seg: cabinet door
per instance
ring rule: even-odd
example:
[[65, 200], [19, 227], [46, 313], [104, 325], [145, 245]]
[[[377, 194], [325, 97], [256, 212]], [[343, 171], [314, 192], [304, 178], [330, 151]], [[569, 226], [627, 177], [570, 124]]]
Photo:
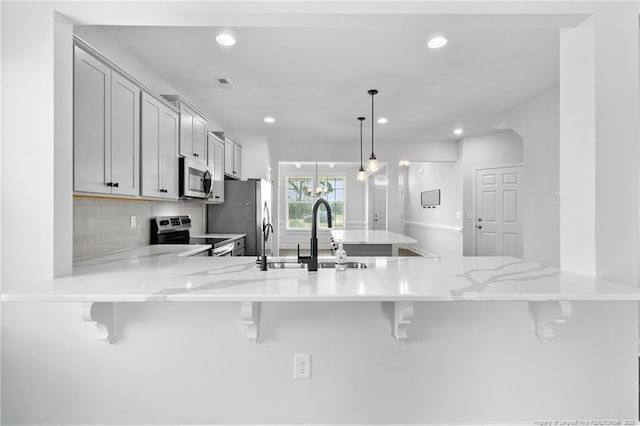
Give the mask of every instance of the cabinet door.
[[207, 148], [207, 121], [203, 118], [199, 116], [194, 116], [194, 122], [193, 141], [194, 155], [198, 161], [205, 163], [207, 162], [206, 150]]
[[161, 177], [161, 168], [160, 141], [162, 130], [163, 107], [161, 102], [145, 93], [143, 93], [141, 103], [141, 174], [142, 178], [141, 183], [141, 195], [151, 197], [158, 197], [163, 195]]
[[112, 70], [111, 81], [111, 168], [112, 194], [125, 195], [139, 195], [140, 191], [139, 183], [140, 151], [140, 89], [135, 85], [116, 72]]
[[184, 105], [180, 109], [180, 140], [179, 144], [180, 148], [180, 155], [190, 158], [195, 158], [193, 154], [195, 152], [193, 147], [194, 135], [194, 121], [195, 113], [191, 109]]
[[178, 114], [167, 107], [163, 107], [162, 113], [160, 139], [160, 159], [161, 171], [160, 178], [165, 198], [178, 199], [178, 194], [179, 174], [178, 167], [178, 151], [179, 129], [180, 123]]
[[74, 130], [73, 140], [74, 160], [74, 190], [101, 193], [110, 193], [112, 189], [105, 184], [111, 181], [110, 125], [110, 88], [111, 70], [104, 64], [91, 56], [76, 46], [74, 50], [74, 85], [73, 98], [74, 118], [73, 122]]
[[234, 143], [229, 140], [225, 140], [224, 161], [224, 172], [226, 175], [233, 176], [234, 164]]
[[225, 144], [221, 141], [214, 138], [212, 143], [209, 144], [209, 158], [212, 162], [211, 166], [213, 171], [213, 200], [220, 203], [224, 203], [224, 166]]
[[236, 178], [240, 179], [241, 177], [241, 147], [237, 145], [234, 144], [234, 165], [233, 174]]

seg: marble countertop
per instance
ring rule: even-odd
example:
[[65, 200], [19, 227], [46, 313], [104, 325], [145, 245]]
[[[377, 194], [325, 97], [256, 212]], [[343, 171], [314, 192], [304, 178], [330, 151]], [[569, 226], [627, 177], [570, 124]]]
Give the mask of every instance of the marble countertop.
[[402, 244], [417, 244], [417, 240], [414, 239], [401, 234], [382, 230], [335, 230], [331, 229], [331, 234], [335, 241], [337, 242], [341, 241], [346, 244], [389, 244], [393, 245]]
[[127, 249], [118, 251], [104, 255], [100, 255], [84, 258], [74, 261], [73, 266], [75, 271], [80, 270], [85, 267], [116, 264], [119, 265], [128, 263], [137, 264], [135, 263], [145, 262], [145, 259], [160, 258], [160, 257], [179, 258], [193, 256], [211, 249], [211, 245], [205, 244], [206, 245], [196, 244], [192, 245], [186, 244], [167, 244], [165, 245], [150, 245], [137, 248]]
[[341, 302], [348, 301], [533, 301], [559, 300], [582, 301], [640, 301], [638, 288], [560, 271], [557, 269], [511, 257], [462, 257], [450, 258], [386, 257], [350, 259], [368, 263], [368, 268], [343, 271], [328, 269], [310, 272], [303, 268], [287, 269], [274, 269], [264, 272], [257, 269], [254, 257], [184, 257], [178, 247], [163, 245], [138, 250], [138, 258], [132, 253], [124, 252], [76, 263], [72, 276], [6, 290], [0, 298], [5, 302], [126, 302], [311, 301]]

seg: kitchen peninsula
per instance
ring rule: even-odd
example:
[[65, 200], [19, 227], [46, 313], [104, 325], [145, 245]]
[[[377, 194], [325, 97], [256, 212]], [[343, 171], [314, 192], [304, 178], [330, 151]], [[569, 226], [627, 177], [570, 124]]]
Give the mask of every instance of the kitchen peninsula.
[[398, 256], [398, 249], [403, 246], [414, 245], [418, 243], [418, 241], [405, 235], [384, 230], [343, 230], [331, 229], [331, 241], [336, 244], [342, 242], [347, 254], [351, 256]]
[[[52, 321], [69, 331], [65, 338], [73, 351], [101, 353], [103, 368], [116, 378], [122, 375], [114, 370], [132, 345], [150, 356], [161, 341], [172, 358], [197, 349], [206, 360], [215, 357], [221, 363], [207, 367], [207, 378], [225, 371], [239, 371], [235, 360], [220, 361], [234, 352], [226, 348], [232, 346], [244, 357], [262, 354], [273, 345], [295, 345], [286, 351], [313, 350], [315, 387], [333, 376], [327, 364], [333, 357], [313, 342], [321, 342], [329, 348], [340, 342], [348, 366], [352, 364], [350, 352], [365, 339], [370, 347], [387, 354], [390, 371], [400, 375], [402, 360], [414, 353], [436, 358], [434, 365], [420, 363], [420, 371], [432, 378], [419, 387], [436, 401], [432, 404], [452, 404], [456, 399], [434, 392], [454, 379], [480, 383], [487, 372], [452, 372], [441, 378], [436, 372], [459, 370], [458, 359], [471, 344], [480, 356], [491, 347], [492, 359], [464, 362], [481, 362], [502, 383], [515, 386], [516, 382], [536, 380], [558, 384], [534, 404], [521, 397], [500, 419], [527, 419], [540, 414], [574, 416], [588, 405], [597, 418], [629, 417], [631, 380], [620, 384], [629, 367], [624, 352], [638, 345], [632, 338], [631, 316], [640, 297], [637, 288], [575, 274], [510, 257], [421, 258], [417, 257], [350, 257], [348, 261], [364, 263], [368, 267], [341, 271], [324, 267], [313, 273], [296, 264], [294, 258], [269, 258], [275, 268], [262, 273], [252, 257], [180, 257], [195, 246], [154, 246], [78, 261], [71, 276], [5, 290], [1, 296], [9, 315], [17, 305], [39, 312], [35, 323]], [[494, 403], [489, 396], [475, 396], [483, 405], [466, 408], [473, 418], [490, 418]], [[507, 361], [523, 352], [536, 354], [538, 362], [523, 370]], [[577, 377], [591, 384], [566, 397], [560, 385]], [[186, 386], [195, 386], [202, 393], [209, 385], [194, 384], [191, 378], [176, 380], [177, 391], [187, 392]], [[594, 364], [600, 365], [603, 355], [609, 360], [603, 368], [607, 380], [591, 371]], [[53, 319], [51, 313], [74, 308], [78, 316]], [[417, 417], [382, 410], [379, 415], [389, 415], [407, 422]], [[108, 417], [114, 423], [129, 421], [127, 413], [117, 412]], [[440, 418], [463, 421], [470, 418], [450, 413]], [[326, 423], [339, 423], [337, 416], [325, 415]], [[247, 424], [258, 420], [249, 414], [242, 417]], [[305, 421], [303, 415], [291, 418], [291, 424]], [[100, 342], [91, 342], [91, 325], [95, 325], [94, 334]], [[257, 369], [275, 359], [254, 362]], [[584, 349], [598, 345], [598, 351], [586, 354]], [[206, 413], [191, 415], [205, 423]], [[27, 343], [13, 341], [13, 349]], [[612, 393], [625, 398], [603, 398]], [[90, 419], [91, 415], [78, 413], [79, 418]], [[334, 258], [318, 259], [328, 265]], [[112, 348], [103, 354], [98, 347]], [[356, 414], [353, 420], [368, 418]], [[574, 363], [579, 353], [582, 363]], [[57, 418], [68, 416], [63, 410]]]

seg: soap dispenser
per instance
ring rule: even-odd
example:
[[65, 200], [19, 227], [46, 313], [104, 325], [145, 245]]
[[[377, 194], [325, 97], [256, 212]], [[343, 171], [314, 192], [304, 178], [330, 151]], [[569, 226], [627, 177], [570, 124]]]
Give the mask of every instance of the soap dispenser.
[[343, 243], [339, 241], [339, 245], [338, 248], [336, 252], [336, 267], [335, 265], [336, 270], [343, 271], [347, 269], [346, 259], [347, 255], [346, 251], [344, 250]]

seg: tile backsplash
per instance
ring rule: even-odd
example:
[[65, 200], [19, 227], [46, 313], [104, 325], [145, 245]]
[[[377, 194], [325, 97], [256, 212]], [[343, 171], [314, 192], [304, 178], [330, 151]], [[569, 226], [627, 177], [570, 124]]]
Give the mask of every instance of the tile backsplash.
[[[104, 254], [124, 249], [144, 246], [149, 244], [150, 222], [151, 217], [166, 215], [190, 215], [192, 220], [192, 234], [205, 233], [204, 214], [204, 206], [201, 202], [193, 201], [179, 201], [175, 202], [104, 199], [80, 198], [73, 198], [73, 256], [74, 260], [90, 256]], [[130, 229], [131, 216], [136, 216], [136, 229]]]

